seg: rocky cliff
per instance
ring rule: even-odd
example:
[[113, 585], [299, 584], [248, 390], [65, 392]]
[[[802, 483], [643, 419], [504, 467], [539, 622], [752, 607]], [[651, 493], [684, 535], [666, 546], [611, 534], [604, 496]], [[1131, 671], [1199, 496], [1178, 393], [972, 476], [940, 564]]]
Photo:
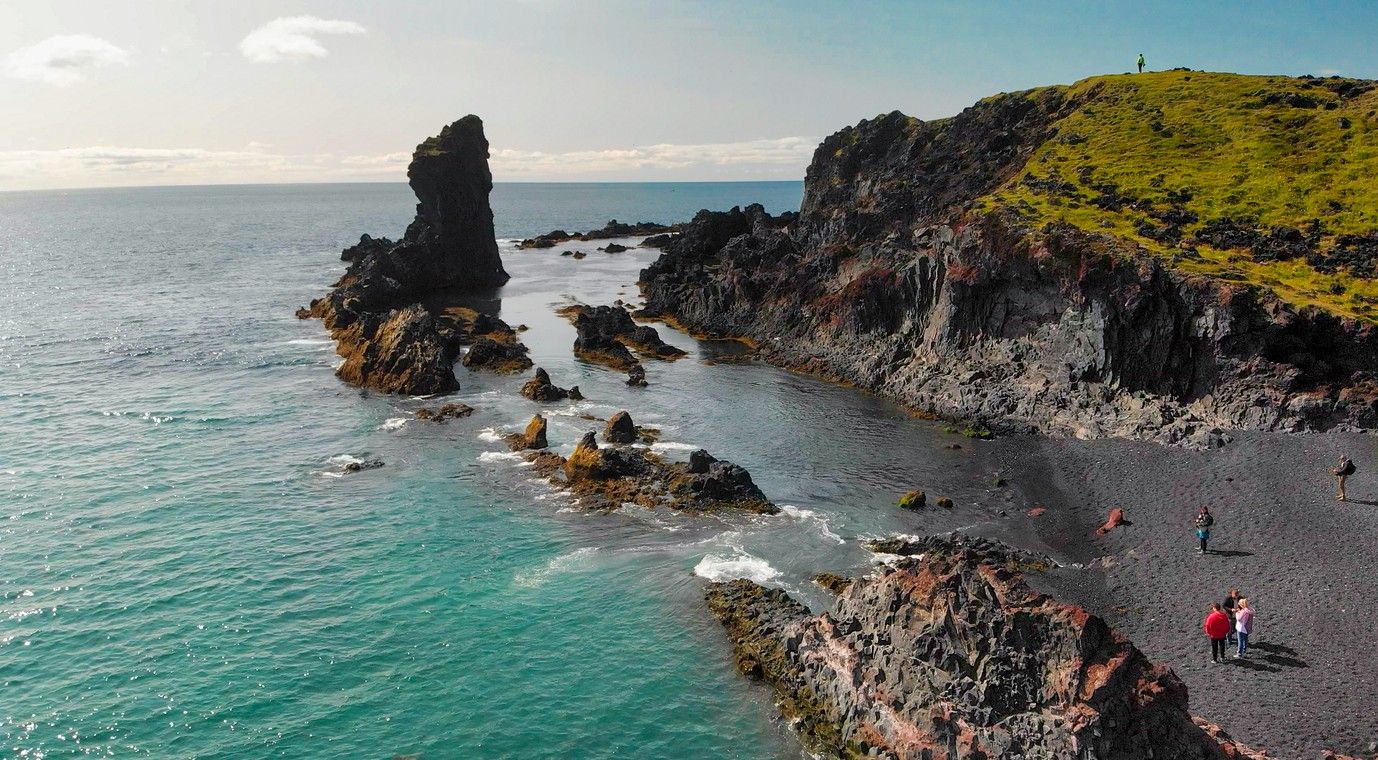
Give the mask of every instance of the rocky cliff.
[[871, 757], [932, 760], [942, 758], [1053, 760], [1115, 760], [1263, 757], [1235, 745], [1217, 728], [1191, 718], [1186, 688], [1170, 669], [1152, 664], [1133, 645], [1095, 616], [1032, 591], [1024, 582], [1023, 571], [1038, 561], [997, 544], [959, 539], [926, 539], [894, 567], [845, 585], [832, 611], [817, 616], [783, 592], [744, 580], [711, 584], [706, 593], [711, 611], [724, 624], [742, 671], [773, 686], [781, 710], [814, 755], [826, 757]]
[[464, 345], [476, 342], [481, 348], [472, 364], [507, 371], [521, 371], [531, 366], [525, 350], [506, 323], [465, 306], [461, 296], [501, 286], [508, 278], [498, 254], [489, 199], [492, 181], [488, 165], [488, 145], [480, 118], [471, 114], [443, 128], [440, 133], [417, 146], [408, 169], [409, 183], [418, 200], [416, 216], [399, 241], [363, 236], [358, 244], [344, 250], [341, 259], [350, 263], [347, 271], [327, 295], [298, 314], [323, 319], [345, 360], [336, 374], [349, 383], [382, 391], [417, 394], [446, 393], [459, 388], [452, 369]]
[[[772, 218], [759, 207], [698, 215], [642, 275], [646, 316], [670, 319], [699, 334], [746, 339], [772, 362], [872, 388], [924, 413], [1081, 437], [1130, 436], [1205, 446], [1221, 443], [1231, 428], [1275, 430], [1369, 429], [1378, 424], [1378, 338], [1367, 302], [1378, 290], [1362, 240], [1378, 239], [1378, 201], [1365, 210], [1354, 190], [1327, 220], [1284, 225], [1288, 204], [1251, 185], [1219, 186], [1198, 167], [1214, 161], [1218, 172], [1274, 171], [1278, 182], [1319, 182], [1311, 165], [1246, 164], [1247, 146], [1220, 148], [1220, 141], [1241, 127], [1225, 119], [1221, 134], [1192, 134], [1176, 102], [1198, 98], [1255, 128], [1274, 128], [1297, 109], [1265, 93], [1318, 90], [1306, 80], [1170, 72], [1141, 79], [1115, 77], [988, 98], [950, 119], [925, 122], [895, 112], [861, 122], [826, 139], [813, 155], [800, 212]], [[1354, 124], [1378, 101], [1378, 92], [1329, 86], [1342, 117], [1307, 112], [1302, 117]], [[1143, 126], [1131, 167], [1120, 156], [1130, 149], [1108, 140], [1129, 127]], [[1218, 217], [1234, 203], [1256, 209], [1251, 221]], [[1181, 167], [1129, 188], [1121, 184], [1156, 167]], [[1263, 88], [1265, 95], [1243, 96], [1238, 87]]]

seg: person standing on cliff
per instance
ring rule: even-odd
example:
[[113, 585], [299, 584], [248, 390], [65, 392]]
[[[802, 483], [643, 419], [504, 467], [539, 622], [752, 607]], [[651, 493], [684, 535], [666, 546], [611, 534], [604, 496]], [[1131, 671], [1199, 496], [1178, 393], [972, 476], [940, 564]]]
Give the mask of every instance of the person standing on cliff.
[[1199, 553], [1204, 556], [1207, 553], [1211, 530], [1214, 523], [1214, 519], [1206, 505], [1202, 505], [1195, 519], [1194, 524], [1196, 534], [1199, 544]]
[[1230, 627], [1229, 619], [1223, 611], [1219, 603], [1213, 603], [1210, 611], [1203, 622], [1203, 630], [1211, 641], [1212, 650], [1211, 654], [1212, 662], [1218, 663], [1227, 659], [1226, 640]]
[[1145, 58], [1143, 54], [1144, 53], [1140, 53], [1137, 60], [1137, 65], [1138, 73], [1142, 73], [1144, 69], [1145, 63]]
[[1331, 474], [1337, 478], [1338, 491], [1337, 495], [1337, 499], [1342, 502], [1347, 500], [1345, 487], [1347, 478], [1355, 473], [1356, 467], [1351, 459], [1345, 455], [1341, 455], [1337, 467], [1331, 470]]

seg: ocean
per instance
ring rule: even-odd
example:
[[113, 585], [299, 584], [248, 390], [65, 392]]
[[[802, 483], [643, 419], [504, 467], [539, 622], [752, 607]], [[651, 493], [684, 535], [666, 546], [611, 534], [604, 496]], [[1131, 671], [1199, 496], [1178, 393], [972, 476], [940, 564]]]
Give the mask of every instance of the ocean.
[[[509, 282], [496, 305], [559, 386], [579, 385], [588, 399], [540, 407], [516, 394], [523, 378], [457, 371], [472, 417], [438, 425], [411, 418], [424, 400], [359, 392], [332, 376], [337, 359], [321, 324], [292, 316], [343, 272], [338, 252], [364, 234], [399, 236], [415, 210], [405, 184], [192, 187], [0, 193], [0, 629], [0, 746], [15, 757], [296, 758], [796, 758], [802, 750], [776, 713], [768, 689], [737, 674], [726, 639], [701, 602], [705, 581], [745, 576], [785, 588], [819, 610], [829, 599], [808, 580], [816, 571], [859, 572], [874, 562], [859, 542], [870, 535], [952, 529], [989, 515], [991, 471], [979, 445], [946, 450], [949, 434], [876, 397], [755, 363], [704, 361], [740, 348], [659, 330], [691, 355], [676, 363], [648, 362], [649, 389], [628, 389], [621, 375], [572, 358], [573, 328], [553, 311], [572, 300], [595, 304], [637, 299], [636, 275], [658, 252], [600, 253], [597, 242], [518, 252], [513, 240], [557, 228], [587, 230], [609, 220], [681, 222], [698, 210], [761, 202], [773, 213], [799, 207], [801, 183], [498, 184], [492, 200]], [[635, 509], [599, 516], [576, 512], [497, 440], [541, 410], [550, 416], [551, 445], [567, 454], [581, 433], [619, 409], [664, 432], [656, 449], [677, 458], [700, 446], [747, 467], [784, 515], [695, 517]], [[893, 501], [918, 483], [974, 506], [961, 512], [901, 513]], [[344, 476], [344, 462], [383, 459], [382, 468]], [[557, 255], [562, 247], [590, 251], [584, 261]]]

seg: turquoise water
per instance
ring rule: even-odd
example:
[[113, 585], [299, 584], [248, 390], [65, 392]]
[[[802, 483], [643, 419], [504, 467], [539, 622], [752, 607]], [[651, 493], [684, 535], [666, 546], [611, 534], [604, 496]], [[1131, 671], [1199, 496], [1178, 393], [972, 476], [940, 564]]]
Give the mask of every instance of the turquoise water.
[[[862, 568], [870, 560], [854, 539], [883, 532], [958, 527], [953, 516], [897, 514], [889, 504], [917, 477], [940, 483], [957, 499], [981, 499], [990, 474], [980, 452], [939, 450], [934, 429], [871, 397], [754, 364], [703, 363], [728, 348], [661, 331], [694, 355], [680, 363], [648, 365], [651, 389], [628, 389], [620, 376], [571, 358], [572, 329], [551, 310], [572, 297], [594, 304], [635, 297], [635, 275], [656, 253], [592, 254], [585, 261], [502, 246], [513, 281], [500, 293], [503, 318], [532, 327], [523, 338], [560, 385], [580, 384], [590, 400], [550, 407], [552, 442], [566, 452], [590, 422], [622, 408], [665, 431], [664, 452], [674, 457], [700, 445], [746, 466], [788, 514], [775, 518], [698, 519], [635, 510], [602, 517], [574, 513], [548, 486], [531, 480], [494, 437], [525, 422], [538, 407], [515, 394], [522, 379], [460, 372], [459, 399], [479, 408], [474, 417], [441, 425], [409, 421], [422, 401], [360, 393], [333, 378], [335, 357], [319, 323], [293, 319], [293, 309], [323, 292], [341, 270], [337, 251], [363, 233], [399, 235], [415, 203], [405, 185], [326, 185], [0, 193], [0, 521], [0, 746], [15, 756], [326, 757], [798, 757], [798, 745], [777, 718], [766, 691], [735, 674], [722, 633], [701, 606], [703, 578], [746, 576], [784, 586], [817, 605], [823, 598], [806, 581], [817, 570]], [[493, 191], [499, 238], [600, 226], [606, 219], [676, 221], [698, 209], [761, 201], [774, 211], [798, 207], [799, 182], [676, 185], [500, 185]], [[360, 457], [382, 458], [382, 469], [341, 477], [341, 463]]]

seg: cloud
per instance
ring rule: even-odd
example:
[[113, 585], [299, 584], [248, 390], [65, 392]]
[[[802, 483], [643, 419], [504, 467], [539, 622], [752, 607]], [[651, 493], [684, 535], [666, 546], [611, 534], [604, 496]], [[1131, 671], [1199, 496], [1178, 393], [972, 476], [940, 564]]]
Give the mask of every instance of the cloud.
[[328, 52], [317, 39], [315, 35], [328, 34], [364, 34], [367, 30], [359, 24], [351, 21], [322, 19], [314, 16], [297, 16], [277, 18], [250, 32], [239, 44], [239, 48], [245, 57], [254, 62], [270, 62], [326, 57]]
[[4, 61], [4, 72], [8, 77], [62, 86], [67, 86], [83, 80], [87, 72], [94, 69], [128, 62], [128, 52], [103, 39], [86, 34], [52, 36], [31, 46], [15, 50]]
[[[402, 151], [374, 155], [292, 154], [271, 152], [267, 143], [250, 142], [243, 149], [157, 148], [99, 146], [43, 150], [0, 151], [0, 189], [191, 184], [373, 180], [403, 181], [412, 152]], [[501, 150], [493, 153], [489, 163], [497, 180], [616, 179], [738, 179], [746, 177], [801, 178], [817, 141], [811, 138], [789, 137], [725, 143], [663, 144], [634, 148], [556, 152]]]

